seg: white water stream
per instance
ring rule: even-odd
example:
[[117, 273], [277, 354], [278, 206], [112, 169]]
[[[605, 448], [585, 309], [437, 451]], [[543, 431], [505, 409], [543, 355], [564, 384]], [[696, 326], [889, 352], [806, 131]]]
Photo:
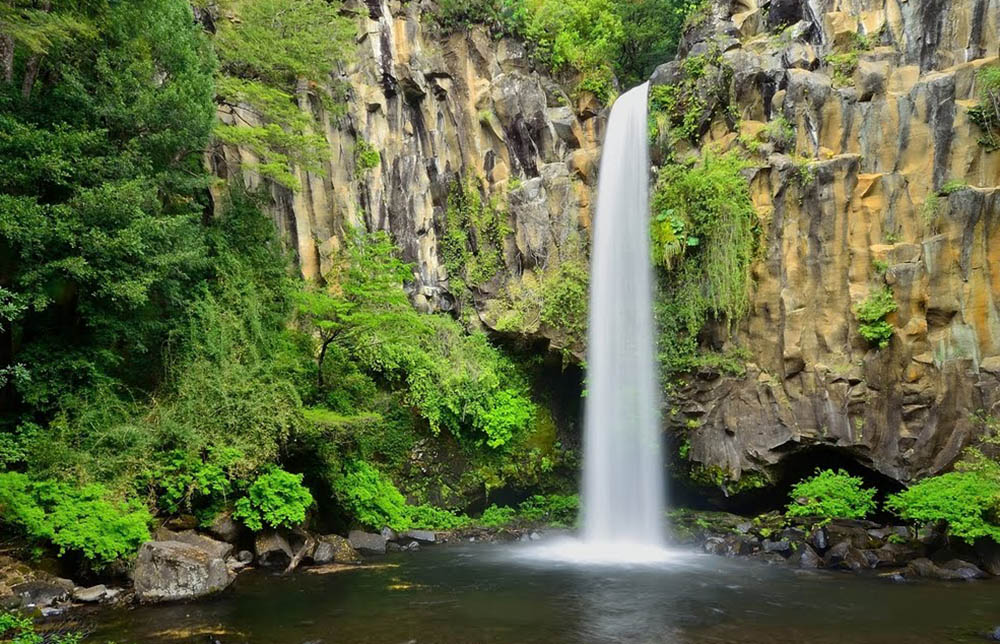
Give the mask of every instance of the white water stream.
[[582, 503], [584, 544], [620, 548], [658, 549], [663, 547], [665, 514], [664, 485], [652, 307], [653, 289], [649, 242], [649, 176], [647, 106], [648, 83], [624, 93], [612, 107], [602, 153], [593, 233], [584, 446]]

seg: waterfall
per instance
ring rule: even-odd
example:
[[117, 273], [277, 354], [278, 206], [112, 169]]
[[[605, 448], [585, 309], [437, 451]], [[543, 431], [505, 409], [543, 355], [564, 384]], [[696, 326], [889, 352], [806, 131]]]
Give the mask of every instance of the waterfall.
[[628, 91], [614, 102], [603, 146], [593, 232], [584, 445], [583, 480], [583, 541], [590, 545], [626, 545], [659, 548], [664, 543], [664, 484], [652, 308], [652, 270], [650, 258], [647, 83]]

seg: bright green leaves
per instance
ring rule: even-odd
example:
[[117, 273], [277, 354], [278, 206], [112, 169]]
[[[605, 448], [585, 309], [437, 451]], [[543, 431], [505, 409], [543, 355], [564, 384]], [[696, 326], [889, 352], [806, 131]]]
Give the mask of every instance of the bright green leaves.
[[[403, 282], [412, 278], [411, 268], [396, 257], [394, 245], [385, 233], [366, 235], [351, 232], [339, 271], [328, 276], [338, 294], [311, 292], [298, 297], [299, 320], [317, 333], [323, 346], [341, 348], [362, 369], [401, 389], [407, 402], [414, 406], [435, 433], [445, 429], [461, 439], [499, 449], [530, 424], [536, 412], [524, 377], [512, 361], [490, 344], [484, 333], [467, 333], [458, 322], [448, 316], [421, 314], [413, 309], [403, 288]], [[318, 355], [324, 356], [322, 345]]]
[[309, 491], [302, 483], [303, 475], [290, 473], [278, 468], [273, 468], [257, 478], [249, 487], [245, 496], [237, 501], [233, 516], [239, 519], [252, 530], [261, 531], [265, 525], [275, 528], [295, 528], [305, 521], [307, 511], [313, 503], [313, 497]]
[[387, 477], [370, 464], [362, 460], [348, 460], [343, 466], [341, 473], [334, 477], [333, 486], [335, 496], [340, 504], [360, 523], [374, 529], [380, 529], [386, 526], [399, 531], [411, 528], [411, 520], [405, 498]]
[[786, 515], [794, 517], [817, 517], [827, 519], [863, 519], [876, 509], [875, 495], [877, 490], [873, 488], [865, 488], [861, 478], [851, 476], [843, 470], [817, 470], [815, 475], [797, 483], [789, 493], [790, 501]]
[[354, 23], [341, 14], [341, 2], [322, 0], [230, 0], [223, 5], [228, 17], [220, 21], [215, 43], [221, 66], [218, 88], [219, 97], [231, 110], [215, 131], [223, 143], [241, 146], [259, 157], [255, 168], [260, 174], [290, 188], [298, 188], [296, 168], [321, 174], [329, 154], [325, 139], [315, 133], [310, 96], [314, 96], [329, 110], [336, 111], [339, 86], [332, 77], [339, 66], [347, 60], [353, 44]]
[[105, 488], [99, 485], [90, 485], [80, 488], [52, 481], [36, 481], [23, 474], [7, 472], [0, 474], [0, 522], [23, 533], [28, 538], [37, 542], [51, 542], [63, 553], [72, 551], [81, 555], [93, 565], [102, 566], [132, 554], [142, 542], [149, 538], [148, 525], [151, 518], [146, 508], [137, 502], [125, 503], [112, 500]]
[[864, 300], [857, 305], [854, 310], [859, 323], [859, 333], [870, 343], [880, 349], [888, 347], [895, 328], [885, 319], [889, 314], [894, 312], [899, 308], [891, 289], [887, 286], [874, 291]]
[[954, 472], [926, 479], [906, 490], [889, 498], [887, 507], [906, 519], [918, 522], [947, 521], [950, 533], [971, 543], [977, 538], [988, 537], [1000, 543], [1000, 481], [983, 476], [975, 471]]

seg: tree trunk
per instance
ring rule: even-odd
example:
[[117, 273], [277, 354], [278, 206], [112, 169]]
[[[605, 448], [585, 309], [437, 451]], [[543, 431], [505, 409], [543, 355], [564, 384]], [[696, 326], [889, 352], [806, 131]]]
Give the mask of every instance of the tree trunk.
[[30, 57], [26, 63], [24, 76], [21, 89], [22, 96], [25, 100], [29, 99], [34, 85], [37, 78], [41, 63], [41, 55], [35, 54]]

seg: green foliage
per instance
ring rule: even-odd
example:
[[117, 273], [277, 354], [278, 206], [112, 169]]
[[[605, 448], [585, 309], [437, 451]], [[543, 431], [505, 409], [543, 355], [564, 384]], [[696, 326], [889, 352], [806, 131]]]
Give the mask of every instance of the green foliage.
[[979, 103], [969, 110], [969, 118], [983, 131], [979, 143], [991, 151], [1000, 150], [1000, 66], [992, 65], [981, 68], [977, 76], [977, 80], [979, 84]]
[[339, 276], [340, 296], [318, 293], [299, 308], [303, 322], [315, 327], [327, 345], [341, 347], [361, 369], [404, 391], [405, 400], [420, 412], [435, 434], [445, 428], [462, 441], [497, 448], [502, 447], [530, 425], [536, 409], [529, 396], [527, 380], [512, 361], [496, 349], [482, 332], [466, 333], [459, 323], [447, 316], [420, 314], [411, 307], [401, 284], [411, 273], [408, 266], [395, 257], [393, 244], [383, 232], [371, 235], [352, 234], [348, 240], [344, 267]]
[[490, 528], [500, 528], [518, 524], [542, 524], [555, 527], [571, 527], [575, 524], [579, 510], [579, 497], [575, 495], [548, 494], [550, 495], [534, 495], [522, 502], [515, 508], [504, 506], [491, 505], [485, 509], [480, 518], [473, 520], [479, 526]]
[[416, 506], [410, 506], [409, 510], [410, 518], [410, 527], [414, 529], [433, 530], [440, 530], [444, 531], [461, 529], [471, 525], [471, 519], [464, 515], [424, 504]]
[[[407, 507], [406, 500], [393, 483], [371, 464], [361, 460], [350, 460], [344, 463], [342, 471], [334, 476], [333, 491], [337, 500], [356, 521], [369, 528], [378, 529], [387, 526], [397, 531], [407, 530], [412, 526], [411, 509]], [[425, 512], [419, 517], [426, 520], [429, 515]]]
[[889, 287], [884, 287], [875, 291], [855, 307], [855, 314], [859, 322], [859, 333], [872, 344], [881, 349], [887, 348], [895, 328], [886, 320], [886, 316], [898, 309], [898, 305], [894, 299], [892, 291]]
[[661, 276], [656, 308], [659, 331], [661, 363], [668, 374], [693, 368], [699, 361], [698, 335], [709, 318], [724, 319], [733, 324], [745, 314], [749, 306], [750, 266], [757, 246], [758, 228], [756, 213], [749, 195], [749, 187], [741, 172], [746, 164], [734, 154], [721, 155], [708, 153], [693, 165], [670, 164], [662, 168], [652, 200], [652, 254]]
[[83, 640], [83, 635], [76, 632], [53, 632], [41, 633], [37, 632], [32, 619], [13, 612], [0, 612], [0, 643], [5, 644], [80, 644]]
[[872, 261], [872, 267], [875, 272], [880, 275], [884, 275], [888, 271], [889, 265], [887, 261], [883, 260], [876, 260], [878, 259]]
[[341, 14], [342, 2], [322, 0], [227, 0], [221, 4], [228, 18], [219, 21], [215, 41], [220, 63], [218, 90], [219, 100], [229, 107], [232, 115], [215, 129], [220, 141], [249, 149], [260, 159], [256, 168], [262, 175], [293, 189], [299, 188], [295, 167], [321, 174], [329, 154], [325, 140], [316, 134], [310, 101], [311, 95], [329, 110], [338, 110], [339, 89], [331, 77], [338, 65], [346, 61], [353, 44], [354, 28], [352, 21]]
[[70, 552], [80, 554], [90, 565], [99, 567], [132, 555], [141, 543], [149, 538], [148, 525], [151, 518], [145, 507], [136, 502], [121, 502], [112, 500], [104, 487], [96, 484], [75, 488], [69, 485], [49, 480], [35, 480], [23, 474], [12, 472], [0, 473], [0, 519], [8, 528], [16, 530], [36, 543], [55, 545], [61, 555]]
[[853, 75], [857, 68], [859, 60], [859, 55], [856, 50], [847, 52], [827, 55], [825, 60], [830, 66], [832, 70], [833, 87], [843, 87], [850, 86], [853, 81]]
[[448, 204], [441, 227], [440, 247], [443, 261], [448, 273], [450, 282], [456, 292], [466, 285], [473, 287], [481, 286], [491, 279], [504, 268], [503, 256], [504, 240], [511, 232], [507, 220], [507, 214], [495, 203], [484, 203], [479, 190], [471, 181], [456, 181], [449, 192]]
[[794, 125], [783, 116], [779, 116], [767, 124], [764, 129], [764, 136], [774, 144], [775, 148], [779, 151], [786, 152], [794, 150], [796, 142], [796, 133]]
[[302, 483], [303, 475], [290, 473], [278, 468], [273, 468], [259, 477], [247, 488], [247, 495], [237, 501], [233, 515], [253, 531], [260, 531], [266, 525], [276, 528], [293, 528], [305, 522], [307, 509], [313, 504], [313, 497], [309, 491]]
[[588, 305], [589, 271], [584, 263], [577, 261], [564, 261], [559, 264], [554, 273], [547, 275], [541, 284], [541, 302], [540, 319], [546, 325], [566, 332], [572, 341], [582, 346], [586, 336]]
[[903, 518], [916, 522], [947, 521], [949, 533], [970, 543], [979, 538], [989, 538], [1000, 543], [1000, 424], [995, 417], [979, 413], [975, 419], [980, 426], [980, 433], [977, 442], [965, 449], [955, 467], [956, 471], [922, 480], [903, 492], [890, 496], [886, 504], [887, 508]]
[[355, 164], [359, 174], [362, 174], [378, 166], [382, 160], [379, 151], [369, 143], [363, 139], [358, 139], [355, 148]]
[[792, 517], [819, 517], [829, 519], [863, 519], [876, 509], [876, 504], [874, 498], [877, 491], [873, 488], [864, 488], [862, 479], [851, 476], [843, 470], [838, 471], [817, 469], [816, 474], [795, 484], [790, 493], [791, 501], [788, 506], [786, 514]]
[[676, 52], [688, 16], [697, 13], [705, 3], [701, 0], [628, 0], [614, 3], [623, 26], [624, 35], [617, 49], [616, 70], [624, 86], [632, 86], [640, 83], [649, 77], [656, 66], [672, 59]]
[[[654, 158], [671, 156], [674, 145], [678, 140], [697, 144], [708, 125], [716, 114], [727, 109], [730, 104], [729, 88], [732, 72], [716, 46], [706, 53], [686, 57], [683, 62], [681, 81], [674, 84], [653, 86], [650, 91], [649, 110], [649, 132]], [[731, 115], [726, 117], [733, 120]]]
[[211, 61], [187, 3], [180, 0], [141, 0], [125, 3], [56, 3], [44, 19], [65, 27], [69, 22], [87, 23], [86, 38], [57, 37], [36, 33], [21, 43], [27, 50], [49, 53], [37, 63], [46, 82], [37, 85], [25, 99], [15, 83], [0, 82], [0, 236], [5, 250], [0, 282], [4, 282], [4, 327], [18, 342], [6, 341], [16, 350], [3, 378], [13, 377], [21, 406], [35, 412], [50, 413], [66, 393], [114, 377], [145, 387], [159, 372], [159, 347], [179, 320], [177, 303], [206, 266], [197, 226], [201, 211], [196, 196], [205, 183], [200, 161], [214, 115]]
[[491, 505], [484, 510], [482, 514], [475, 522], [483, 527], [492, 528], [499, 528], [504, 527], [513, 523], [516, 517], [516, 510], [510, 507]]
[[923, 480], [901, 493], [889, 497], [886, 506], [903, 518], [917, 522], [947, 521], [950, 533], [971, 543], [977, 538], [986, 537], [1000, 543], [1000, 483], [977, 472], [953, 472]]

